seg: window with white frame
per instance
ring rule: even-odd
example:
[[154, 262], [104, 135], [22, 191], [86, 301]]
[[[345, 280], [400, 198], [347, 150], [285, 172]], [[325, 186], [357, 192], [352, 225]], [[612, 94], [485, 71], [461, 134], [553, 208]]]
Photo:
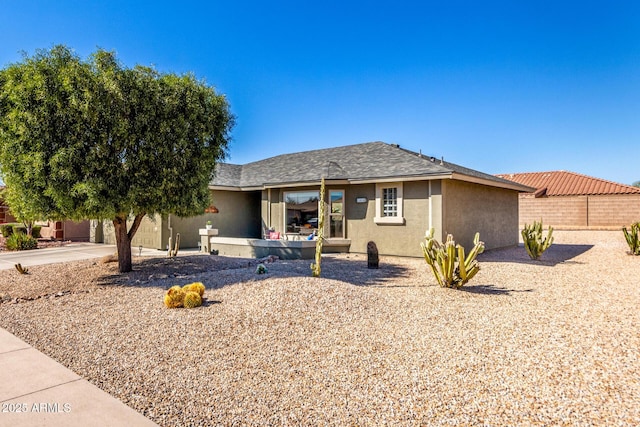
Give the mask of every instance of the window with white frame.
[[398, 206], [397, 191], [397, 187], [390, 187], [386, 188], [382, 188], [382, 217], [398, 217]]
[[403, 215], [403, 186], [401, 182], [396, 183], [382, 183], [376, 184], [376, 214], [374, 220], [375, 223], [380, 224], [392, 224], [399, 225], [404, 224], [405, 221]]

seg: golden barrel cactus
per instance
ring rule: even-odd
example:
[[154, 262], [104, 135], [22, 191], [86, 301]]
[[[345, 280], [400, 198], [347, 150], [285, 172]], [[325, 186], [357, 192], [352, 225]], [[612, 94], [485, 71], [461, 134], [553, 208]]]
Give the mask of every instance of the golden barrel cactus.
[[205, 287], [203, 283], [199, 282], [195, 282], [186, 285], [182, 288], [185, 292], [194, 291], [192, 292], [196, 292], [201, 296], [199, 297], [203, 297], [206, 288]]
[[182, 307], [186, 292], [179, 286], [177, 285], [170, 288], [166, 293], [164, 297], [164, 304], [169, 308], [175, 308]]
[[195, 291], [189, 291], [185, 294], [183, 303], [185, 308], [194, 308], [202, 305], [202, 299], [199, 293]]

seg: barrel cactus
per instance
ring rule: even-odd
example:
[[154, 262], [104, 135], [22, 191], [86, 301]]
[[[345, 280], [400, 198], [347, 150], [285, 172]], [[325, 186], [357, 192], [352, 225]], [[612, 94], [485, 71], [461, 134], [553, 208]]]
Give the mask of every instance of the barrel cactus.
[[199, 293], [195, 291], [189, 291], [185, 294], [183, 303], [185, 308], [194, 308], [202, 305], [202, 299]]
[[185, 285], [182, 289], [186, 292], [193, 291], [198, 293], [202, 298], [206, 289], [203, 283], [199, 282], [195, 282]]
[[164, 304], [169, 308], [175, 308], [182, 307], [184, 300], [185, 296], [185, 292], [180, 286], [176, 285], [171, 287], [166, 293], [164, 297]]

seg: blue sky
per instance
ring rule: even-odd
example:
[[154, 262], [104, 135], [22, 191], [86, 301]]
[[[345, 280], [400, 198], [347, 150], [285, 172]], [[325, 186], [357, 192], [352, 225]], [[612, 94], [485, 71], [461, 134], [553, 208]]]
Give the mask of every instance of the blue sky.
[[84, 58], [98, 47], [116, 51], [124, 65], [154, 65], [159, 71], [195, 74], [227, 96], [236, 119], [228, 162], [245, 163], [283, 153], [381, 140], [489, 173], [529, 172], [564, 169], [627, 184], [640, 180], [640, 3], [636, 1], [418, 1], [273, 1], [216, 1], [179, 3], [158, 1], [35, 1], [3, 2], [0, 14], [0, 67], [21, 60], [20, 50], [32, 54], [36, 49], [64, 43]]

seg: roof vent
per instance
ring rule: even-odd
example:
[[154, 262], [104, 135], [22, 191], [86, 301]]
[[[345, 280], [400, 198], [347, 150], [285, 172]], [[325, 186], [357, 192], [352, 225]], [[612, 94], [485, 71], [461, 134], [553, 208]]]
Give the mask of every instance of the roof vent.
[[391, 146], [396, 148], [400, 148], [400, 145], [396, 143], [392, 143]]
[[431, 162], [435, 162], [436, 158], [435, 160], [435, 157], [431, 156], [430, 159]]
[[444, 161], [444, 157], [442, 156], [441, 158], [440, 165], [441, 165], [445, 164], [443, 163]]

